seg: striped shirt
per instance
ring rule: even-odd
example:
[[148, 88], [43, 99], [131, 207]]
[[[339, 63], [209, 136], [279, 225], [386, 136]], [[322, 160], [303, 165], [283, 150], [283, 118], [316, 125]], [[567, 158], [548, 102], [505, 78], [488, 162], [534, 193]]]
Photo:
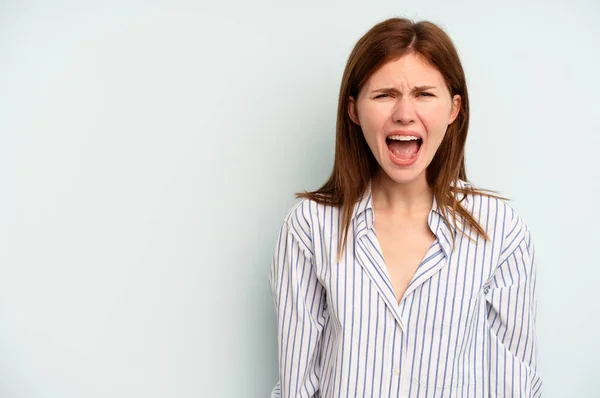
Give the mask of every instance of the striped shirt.
[[[341, 261], [337, 261], [338, 238], [341, 228], [341, 213], [338, 208], [303, 199], [288, 212], [280, 231], [269, 275], [270, 286], [276, 310], [278, 327], [279, 381], [273, 390], [272, 397], [404, 397], [408, 398], [423, 397], [540, 397], [542, 381], [537, 371], [537, 351], [535, 325], [536, 310], [534, 248], [529, 227], [514, 209], [503, 200], [479, 195], [468, 195], [462, 204], [489, 234], [489, 241], [458, 222], [457, 228], [472, 235], [471, 240], [442, 219], [435, 197], [427, 221], [436, 238], [417, 269], [402, 299], [398, 304], [375, 232], [371, 186], [354, 206], [347, 246]], [[460, 187], [470, 183], [459, 180]]]

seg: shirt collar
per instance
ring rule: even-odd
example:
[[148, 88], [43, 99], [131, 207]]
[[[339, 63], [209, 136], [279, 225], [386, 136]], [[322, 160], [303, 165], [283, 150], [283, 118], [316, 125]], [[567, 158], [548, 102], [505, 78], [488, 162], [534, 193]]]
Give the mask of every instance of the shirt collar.
[[[454, 227], [452, 215], [448, 212], [448, 221], [444, 220], [436, 197], [434, 195], [432, 206], [429, 214], [428, 221], [429, 226], [436, 236], [447, 257], [452, 252], [452, 240], [451, 235], [456, 236], [457, 229], [462, 227], [462, 223], [457, 218], [457, 227]], [[373, 202], [372, 197], [371, 182], [369, 182], [363, 194], [354, 207], [352, 219], [354, 219], [357, 238], [367, 230], [373, 228], [374, 222]], [[469, 195], [463, 200], [462, 204], [469, 212]], [[460, 187], [464, 187], [469, 183], [459, 179], [456, 185]]]

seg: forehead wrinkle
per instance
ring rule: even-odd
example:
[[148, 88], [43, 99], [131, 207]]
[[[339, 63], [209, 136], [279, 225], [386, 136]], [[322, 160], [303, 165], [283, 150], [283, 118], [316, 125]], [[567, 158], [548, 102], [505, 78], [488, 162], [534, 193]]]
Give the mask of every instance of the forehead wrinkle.
[[[379, 79], [375, 82], [370, 79], [369, 84], [369, 91], [374, 91], [384, 89], [394, 89], [399, 92], [403, 92], [403, 88], [405, 88], [410, 92], [415, 91], [418, 89], [433, 89], [439, 87], [438, 79], [432, 79], [427, 77], [423, 78], [421, 76], [416, 83], [411, 83], [409, 78], [405, 76], [399, 78], [395, 78], [388, 73], [385, 74], [388, 76]], [[429, 80], [437, 80], [434, 82]]]
[[412, 62], [400, 59], [389, 62], [373, 73], [368, 80], [364, 92], [371, 92], [384, 88], [394, 88], [399, 93], [416, 91], [415, 89], [421, 86], [434, 86], [436, 90], [444, 90], [445, 82], [439, 71], [430, 65], [424, 62], [418, 57], [411, 56], [417, 62]]

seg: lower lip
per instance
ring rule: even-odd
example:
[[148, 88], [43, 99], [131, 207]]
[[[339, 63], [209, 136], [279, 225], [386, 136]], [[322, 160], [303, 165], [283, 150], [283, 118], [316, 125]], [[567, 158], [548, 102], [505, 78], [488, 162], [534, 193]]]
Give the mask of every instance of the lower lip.
[[402, 166], [410, 166], [414, 164], [417, 160], [420, 154], [423, 144], [421, 144], [421, 146], [417, 152], [412, 158], [405, 160], [396, 158], [393, 154], [388, 148], [389, 155], [391, 160], [395, 165]]

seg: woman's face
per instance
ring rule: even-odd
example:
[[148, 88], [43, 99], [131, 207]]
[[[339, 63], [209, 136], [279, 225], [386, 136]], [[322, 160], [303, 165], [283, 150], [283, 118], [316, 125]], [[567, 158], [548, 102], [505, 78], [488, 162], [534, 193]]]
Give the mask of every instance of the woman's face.
[[389, 62], [376, 71], [361, 89], [357, 98], [350, 98], [349, 114], [354, 123], [360, 125], [367, 143], [380, 166], [390, 178], [398, 183], [406, 184], [419, 178], [425, 179], [425, 170], [432, 160], [446, 132], [448, 125], [454, 121], [459, 113], [461, 99], [459, 95], [452, 97], [440, 72], [413, 54], [407, 54], [401, 58]]

